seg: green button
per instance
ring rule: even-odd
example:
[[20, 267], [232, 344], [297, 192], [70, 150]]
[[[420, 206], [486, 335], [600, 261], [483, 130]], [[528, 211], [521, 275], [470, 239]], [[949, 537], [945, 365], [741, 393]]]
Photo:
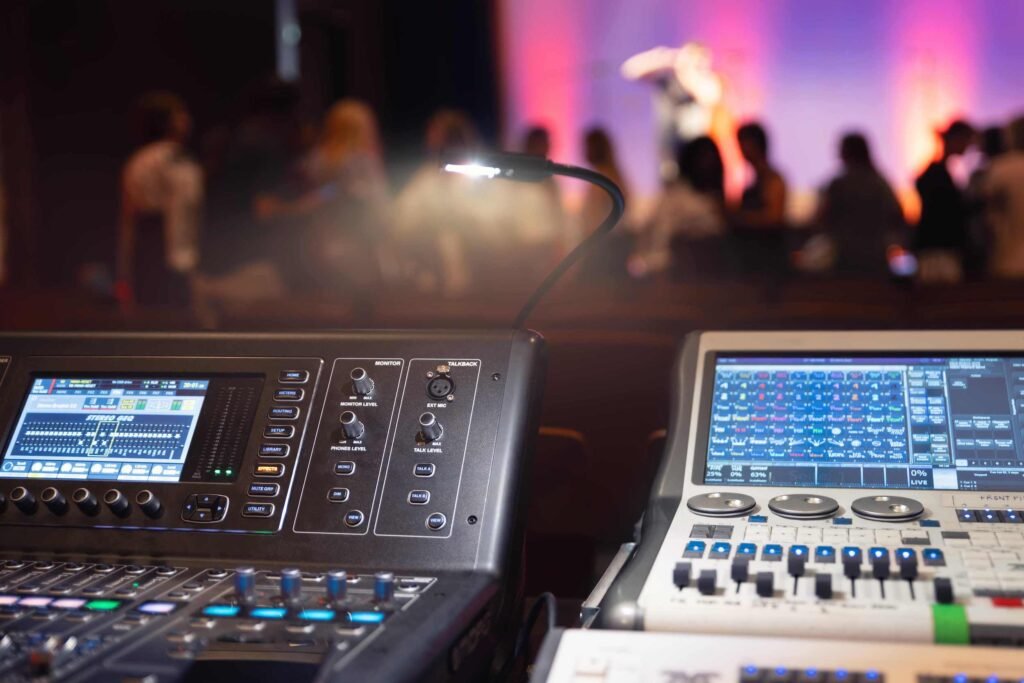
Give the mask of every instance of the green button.
[[950, 604], [934, 604], [932, 608], [934, 629], [934, 643], [939, 644], [970, 644], [970, 630], [964, 607], [960, 605]]
[[94, 600], [89, 602], [85, 606], [86, 609], [94, 611], [110, 611], [115, 610], [120, 607], [122, 603], [117, 600]]

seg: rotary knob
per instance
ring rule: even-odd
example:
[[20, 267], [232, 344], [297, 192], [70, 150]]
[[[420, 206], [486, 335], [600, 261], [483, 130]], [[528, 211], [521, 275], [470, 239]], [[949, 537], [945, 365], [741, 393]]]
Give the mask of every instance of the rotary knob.
[[59, 515], [65, 514], [68, 508], [68, 502], [65, 496], [57, 489], [53, 487], [48, 487], [41, 492], [40, 497], [42, 501], [54, 514]]
[[281, 571], [280, 582], [280, 596], [282, 601], [289, 604], [296, 604], [301, 600], [302, 588], [302, 579], [301, 570], [294, 568], [288, 568]]
[[256, 596], [255, 592], [256, 570], [252, 567], [242, 567], [235, 570], [234, 579], [234, 591], [235, 599], [241, 604], [249, 604], [255, 601]]
[[339, 604], [345, 601], [347, 594], [347, 586], [348, 578], [346, 570], [331, 570], [327, 573], [326, 582], [326, 593], [328, 602], [332, 604]]
[[14, 505], [25, 514], [33, 514], [37, 508], [37, 502], [35, 496], [24, 487], [20, 486], [15, 488], [11, 491], [10, 498]]
[[443, 435], [443, 427], [437, 420], [436, 416], [430, 412], [425, 412], [419, 417], [420, 432], [420, 436], [424, 442], [432, 442], [438, 440]]
[[357, 417], [353, 411], [344, 411], [340, 416], [339, 420], [341, 424], [342, 431], [346, 439], [351, 440], [361, 439], [365, 432], [365, 426]]
[[370, 377], [364, 368], [358, 367], [350, 371], [351, 386], [353, 393], [360, 396], [366, 396], [372, 393], [374, 388], [374, 382]]
[[138, 492], [135, 499], [136, 503], [147, 516], [155, 519], [160, 517], [163, 510], [161, 502], [154, 493], [149, 490], [143, 490]]
[[97, 498], [89, 489], [83, 488], [78, 488], [73, 492], [72, 497], [73, 502], [77, 505], [82, 512], [91, 516], [96, 514], [99, 510], [99, 504]]
[[373, 586], [374, 601], [378, 603], [389, 603], [394, 599], [395, 585], [395, 575], [391, 572], [376, 572], [374, 579], [374, 588]]
[[130, 504], [126, 496], [119, 489], [110, 489], [104, 495], [104, 502], [113, 513], [119, 517], [126, 517], [130, 511]]

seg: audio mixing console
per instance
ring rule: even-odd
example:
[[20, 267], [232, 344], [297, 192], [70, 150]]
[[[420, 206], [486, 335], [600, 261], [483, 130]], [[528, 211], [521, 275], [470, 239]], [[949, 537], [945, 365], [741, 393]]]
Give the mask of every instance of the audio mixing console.
[[1024, 645], [1024, 335], [1011, 332], [975, 333], [960, 332], [858, 333], [704, 333], [690, 338], [677, 365], [672, 428], [637, 550], [604, 599], [599, 620], [606, 628], [924, 643]]
[[481, 677], [493, 665], [499, 641], [511, 631], [518, 611], [510, 589], [521, 538], [520, 483], [542, 385], [543, 341], [534, 333], [356, 333], [293, 335], [6, 335], [0, 341], [0, 681], [414, 680]]

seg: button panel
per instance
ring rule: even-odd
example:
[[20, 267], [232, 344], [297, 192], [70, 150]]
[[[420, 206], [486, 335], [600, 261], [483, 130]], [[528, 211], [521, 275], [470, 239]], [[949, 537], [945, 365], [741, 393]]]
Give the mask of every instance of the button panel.
[[[302, 488], [303, 493], [293, 527], [295, 531], [312, 533], [365, 534], [370, 532], [369, 521], [376, 507], [375, 495], [378, 488], [386, 453], [385, 448], [391, 438], [389, 431], [395, 415], [405, 363], [402, 359], [338, 359], [333, 362], [328, 382], [328, 391], [322, 413], [317, 417], [318, 426]], [[342, 500], [342, 490], [348, 492]]]
[[229, 505], [229, 496], [212, 494], [192, 494], [187, 499], [182, 508], [181, 517], [184, 521], [195, 523], [219, 523], [225, 519]]

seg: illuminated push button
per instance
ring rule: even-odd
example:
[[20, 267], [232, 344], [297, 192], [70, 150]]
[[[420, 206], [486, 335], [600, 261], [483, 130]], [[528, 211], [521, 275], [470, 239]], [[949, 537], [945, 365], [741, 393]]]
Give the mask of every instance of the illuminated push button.
[[442, 529], [446, 526], [447, 520], [445, 515], [441, 513], [433, 513], [428, 516], [425, 522], [426, 527], [433, 531], [438, 531]]
[[218, 604], [213, 604], [205, 607], [202, 612], [203, 616], [218, 618], [229, 618], [237, 616], [240, 611], [240, 607], [236, 605]]
[[361, 526], [365, 520], [365, 516], [363, 512], [359, 510], [351, 510], [344, 515], [344, 522], [348, 527], [353, 528]]
[[340, 487], [334, 487], [329, 490], [327, 497], [330, 503], [342, 503], [347, 502], [350, 496], [350, 492], [349, 489]]
[[356, 470], [356, 464], [352, 461], [342, 461], [335, 464], [334, 471], [336, 475], [343, 476], [351, 476]]
[[280, 389], [276, 389], [273, 396], [275, 401], [288, 401], [292, 402], [301, 401], [304, 397], [304, 390], [300, 388], [282, 388]]
[[334, 610], [328, 609], [305, 609], [299, 613], [298, 618], [305, 621], [326, 622], [334, 620], [335, 614]]
[[293, 437], [295, 433], [295, 427], [292, 425], [280, 425], [273, 424], [265, 426], [263, 434], [265, 438], [278, 439], [285, 439]]
[[287, 609], [276, 607], [257, 607], [250, 610], [249, 614], [253, 619], [276, 620], [283, 619], [287, 613]]
[[378, 624], [384, 621], [387, 616], [382, 612], [350, 612], [347, 619], [352, 623], [361, 624]]
[[310, 375], [308, 370], [282, 370], [279, 374], [279, 382], [285, 384], [303, 384], [307, 382]]
[[761, 561], [781, 561], [783, 550], [782, 546], [777, 544], [767, 544], [762, 548]]
[[281, 463], [258, 463], [254, 468], [253, 472], [254, 476], [261, 477], [282, 477], [285, 471], [285, 466]]
[[834, 547], [830, 546], [817, 546], [815, 550], [815, 561], [820, 564], [831, 564], [835, 563], [836, 552]]
[[263, 502], [248, 502], [243, 505], [242, 514], [243, 517], [252, 517], [263, 518], [270, 517], [274, 514], [275, 508], [274, 504]]
[[66, 497], [57, 489], [53, 487], [48, 487], [40, 493], [40, 498], [50, 511], [57, 515], [62, 515], [66, 513], [68, 508], [68, 503]]
[[957, 510], [957, 516], [959, 521], [965, 523], [973, 523], [977, 521], [977, 518], [974, 510], [964, 508]]
[[927, 548], [922, 551], [923, 563], [927, 566], [946, 566], [943, 550], [936, 548]]
[[999, 523], [1001, 520], [998, 511], [986, 509], [984, 510], [976, 511], [976, 515], [981, 522], [988, 523]]
[[126, 517], [130, 512], [130, 504], [126, 496], [119, 489], [110, 489], [104, 495], [104, 502], [113, 514], [119, 517]]
[[269, 444], [261, 444], [259, 450], [259, 455], [262, 457], [287, 457], [290, 452], [290, 446], [287, 444], [271, 443]]
[[34, 514], [37, 508], [37, 502], [35, 496], [24, 487], [18, 486], [13, 489], [10, 494], [10, 499], [20, 511], [26, 514]]
[[737, 546], [736, 557], [745, 557], [749, 559], [753, 559], [757, 551], [757, 546], [753, 543], [741, 543]]
[[1020, 512], [1008, 509], [1006, 510], [1000, 510], [999, 515], [1002, 522], [1007, 523], [1022, 523], [1024, 520]]
[[248, 495], [256, 497], [274, 497], [278, 495], [280, 489], [280, 485], [276, 483], [271, 483], [255, 482], [248, 485]]
[[163, 511], [161, 502], [154, 493], [149, 490], [142, 490], [137, 493], [136, 498], [136, 503], [147, 517], [156, 519], [160, 517]]
[[269, 419], [280, 420], [294, 420], [298, 418], [300, 414], [300, 409], [296, 406], [272, 406], [268, 415]]
[[413, 505], [424, 505], [430, 502], [430, 492], [426, 490], [411, 490], [408, 495], [408, 502]]
[[374, 383], [364, 368], [358, 367], [350, 371], [350, 376], [352, 393], [359, 396], [366, 396], [372, 393], [374, 388]]
[[414, 476], [422, 478], [428, 478], [434, 476], [435, 470], [435, 465], [432, 463], [419, 463], [414, 466]]
[[709, 559], [728, 559], [731, 549], [731, 544], [726, 542], [717, 542], [712, 544], [708, 555]]

